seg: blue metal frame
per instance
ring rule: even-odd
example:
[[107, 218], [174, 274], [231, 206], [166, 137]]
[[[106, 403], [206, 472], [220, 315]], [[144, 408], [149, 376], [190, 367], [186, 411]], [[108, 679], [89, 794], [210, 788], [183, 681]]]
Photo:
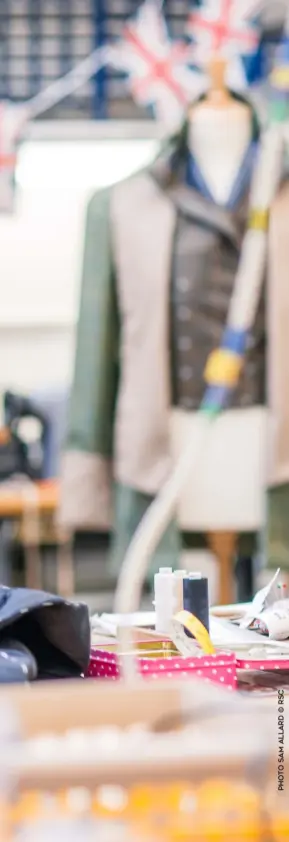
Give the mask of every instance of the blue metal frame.
[[32, 84], [31, 89], [32, 95], [36, 94], [40, 89], [41, 71], [41, 60], [39, 52], [40, 24], [40, 12], [41, 12], [39, 0], [29, 0], [28, 7], [30, 18], [29, 47], [29, 56], [30, 76]]
[[[94, 81], [94, 93], [92, 107], [92, 116], [96, 118], [105, 118], [107, 115], [107, 72], [105, 67], [96, 74]], [[95, 47], [100, 48], [106, 44], [106, 26], [107, 16], [105, 10], [106, 0], [93, 0], [94, 6], [94, 24], [95, 32], [94, 37]]]
[[61, 31], [59, 39], [61, 45], [60, 62], [61, 70], [61, 74], [64, 75], [71, 69], [71, 61], [70, 57], [72, 52], [71, 47], [71, 29], [67, 26], [67, 22], [70, 16], [70, 0], [61, 0], [61, 12], [60, 25]]

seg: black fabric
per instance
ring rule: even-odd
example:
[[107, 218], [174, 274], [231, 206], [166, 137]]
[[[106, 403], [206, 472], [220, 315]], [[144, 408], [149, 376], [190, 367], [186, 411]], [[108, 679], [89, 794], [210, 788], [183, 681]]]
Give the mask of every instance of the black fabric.
[[[190, 219], [188, 199], [186, 210], [178, 209], [178, 220], [174, 241], [170, 295], [171, 357], [172, 377], [171, 389], [173, 405], [188, 410], [198, 410], [205, 391], [204, 372], [209, 355], [221, 344], [224, 327], [226, 323], [240, 258], [240, 248], [220, 231], [208, 230], [200, 220], [196, 223], [195, 212]], [[263, 288], [255, 321], [249, 338], [244, 368], [239, 384], [230, 403], [231, 407], [248, 407], [265, 404], [265, 297]], [[232, 215], [232, 222], [242, 224], [236, 213]], [[192, 188], [187, 188], [188, 195], [193, 193]], [[182, 188], [182, 197], [186, 189]]]
[[0, 683], [18, 683], [24, 680], [33, 681], [37, 676], [37, 662], [31, 651], [23, 644], [17, 640], [5, 639], [1, 642], [0, 657]]
[[0, 684], [13, 682], [47, 678], [60, 678], [77, 677], [86, 671], [89, 662], [90, 648], [90, 629], [87, 605], [67, 602], [60, 597], [42, 592], [25, 589], [0, 587]]
[[4, 436], [2, 430], [2, 440], [0, 444], [0, 482], [2, 482], [17, 474], [29, 475], [28, 466], [28, 458], [26, 446], [20, 439], [16, 433], [14, 433], [6, 428]]

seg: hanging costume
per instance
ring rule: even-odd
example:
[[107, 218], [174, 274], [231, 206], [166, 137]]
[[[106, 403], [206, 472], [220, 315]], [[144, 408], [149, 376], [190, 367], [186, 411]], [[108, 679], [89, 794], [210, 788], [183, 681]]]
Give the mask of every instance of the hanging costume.
[[[71, 530], [110, 528], [113, 523], [115, 564], [119, 567], [138, 523], [171, 469], [174, 446], [174, 427], [193, 418], [199, 424], [198, 410], [205, 388], [203, 373], [208, 354], [219, 345], [227, 317], [245, 230], [250, 176], [258, 132], [252, 113], [252, 140], [231, 197], [230, 207], [222, 208], [213, 202], [195, 162], [189, 155], [186, 140], [187, 126], [162, 152], [152, 168], [94, 196], [88, 207], [82, 290], [74, 380], [71, 399], [69, 433], [63, 466], [61, 520]], [[216, 423], [225, 425], [233, 412], [236, 439], [227, 444], [233, 455], [243, 453], [235, 468], [243, 470], [246, 457], [253, 477], [264, 459], [266, 326], [264, 304], [261, 300], [253, 329], [243, 374], [232, 408]], [[283, 356], [287, 330], [283, 330], [276, 347], [276, 312], [272, 306], [269, 364], [275, 438], [272, 454], [272, 479], [279, 446], [278, 418], [289, 389], [289, 378], [280, 380], [273, 356]], [[280, 204], [289, 211], [289, 188], [285, 184], [273, 210], [269, 254], [269, 278], [278, 276], [278, 287], [283, 296], [286, 254], [289, 249], [286, 223], [279, 230]], [[208, 532], [218, 528], [242, 530], [241, 522], [219, 526], [220, 518], [213, 522], [216, 497], [212, 492], [212, 511], [203, 516], [199, 498], [208, 497], [206, 487], [192, 498], [192, 508], [196, 510], [194, 530]], [[179, 528], [172, 522], [157, 550], [157, 564], [176, 565], [181, 545]], [[289, 420], [287, 428], [279, 431], [285, 446], [279, 458], [289, 481]], [[228, 500], [237, 481], [233, 466], [223, 478]], [[209, 484], [216, 471], [215, 456], [220, 461], [220, 449], [218, 439], [211, 454]], [[237, 413], [241, 413], [243, 440], [238, 438]], [[259, 512], [253, 512], [252, 530], [258, 525]], [[252, 413], [257, 415], [252, 426]], [[248, 500], [248, 513], [253, 504]]]

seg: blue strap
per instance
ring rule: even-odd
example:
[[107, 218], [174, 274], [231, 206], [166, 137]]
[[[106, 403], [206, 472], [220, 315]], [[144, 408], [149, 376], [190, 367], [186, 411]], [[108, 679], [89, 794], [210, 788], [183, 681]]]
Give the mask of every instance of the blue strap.
[[236, 330], [228, 326], [225, 330], [222, 341], [221, 346], [222, 348], [230, 351], [236, 354], [241, 355], [245, 353], [247, 342], [247, 331], [243, 330]]
[[[224, 206], [228, 209], [233, 209], [239, 202], [244, 194], [250, 183], [258, 146], [257, 142], [251, 142], [246, 152], [238, 172], [229, 198]], [[216, 203], [197, 162], [193, 155], [189, 154], [188, 157], [186, 173], [186, 182], [188, 186], [197, 189], [205, 198], [214, 203]]]
[[226, 386], [210, 386], [206, 391], [201, 406], [201, 411], [220, 411], [228, 405], [231, 395], [234, 390]]

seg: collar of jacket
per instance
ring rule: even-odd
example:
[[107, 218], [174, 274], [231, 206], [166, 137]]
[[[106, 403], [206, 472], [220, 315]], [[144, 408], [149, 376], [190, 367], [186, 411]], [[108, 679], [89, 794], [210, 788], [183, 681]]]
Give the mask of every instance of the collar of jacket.
[[[220, 207], [202, 195], [198, 190], [186, 185], [186, 173], [188, 153], [188, 134], [189, 124], [187, 119], [178, 134], [165, 141], [157, 157], [150, 168], [151, 175], [161, 190], [165, 191], [174, 203], [179, 211], [195, 221], [221, 233], [238, 247], [240, 246], [240, 236], [244, 223], [249, 196], [245, 196], [241, 202], [237, 212]], [[234, 98], [248, 105], [251, 111], [252, 131], [251, 137], [252, 143], [257, 144], [260, 136], [260, 129], [257, 115], [250, 102], [239, 96], [233, 94]]]

